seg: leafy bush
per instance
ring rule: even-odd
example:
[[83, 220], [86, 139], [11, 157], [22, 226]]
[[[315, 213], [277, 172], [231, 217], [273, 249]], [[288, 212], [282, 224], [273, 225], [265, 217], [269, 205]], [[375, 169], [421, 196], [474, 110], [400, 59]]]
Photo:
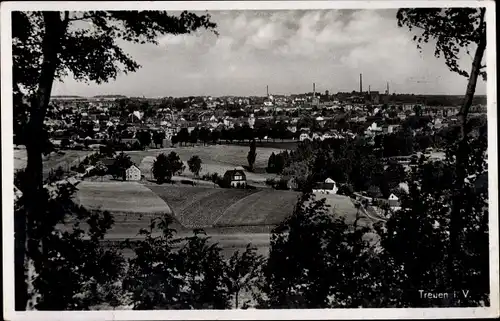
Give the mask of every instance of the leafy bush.
[[[125, 290], [131, 293], [131, 299], [134, 309], [227, 309], [230, 303], [229, 281], [226, 271], [226, 265], [220, 253], [221, 249], [216, 245], [208, 245], [208, 238], [201, 236], [203, 231], [195, 231], [194, 236], [181, 239], [174, 238], [174, 230], [168, 228], [172, 221], [170, 217], [162, 217], [152, 220], [149, 229], [141, 229], [140, 234], [144, 236], [144, 240], [139, 241], [134, 249], [136, 256], [130, 260], [130, 266], [123, 284]], [[161, 236], [154, 237], [152, 233], [156, 228], [162, 231]], [[177, 251], [172, 250], [176, 244], [181, 244], [181, 248]]]
[[276, 183], [276, 180], [273, 178], [267, 178], [265, 182], [265, 184], [269, 186], [274, 187]]
[[[44, 246], [40, 248], [33, 248], [27, 253], [33, 260], [37, 274], [32, 284], [40, 295], [34, 307], [38, 310], [87, 310], [95, 305], [106, 302], [106, 286], [119, 281], [124, 270], [124, 257], [114, 248], [105, 248], [101, 242], [104, 236], [114, 223], [113, 216], [109, 212], [97, 213], [92, 213], [75, 204], [71, 197], [77, 189], [70, 184], [61, 184], [57, 185], [47, 185], [40, 196], [39, 219], [34, 227], [33, 232]], [[24, 211], [23, 197], [15, 204], [16, 215], [22, 215]], [[64, 221], [67, 228], [63, 231], [56, 229], [56, 225]], [[85, 230], [81, 225], [86, 225]]]

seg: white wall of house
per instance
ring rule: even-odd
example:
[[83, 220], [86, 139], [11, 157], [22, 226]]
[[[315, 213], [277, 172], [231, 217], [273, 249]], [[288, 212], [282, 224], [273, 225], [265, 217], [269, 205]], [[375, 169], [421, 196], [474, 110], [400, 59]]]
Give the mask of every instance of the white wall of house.
[[137, 181], [141, 179], [141, 172], [135, 165], [132, 166], [126, 170], [126, 180], [129, 181]]

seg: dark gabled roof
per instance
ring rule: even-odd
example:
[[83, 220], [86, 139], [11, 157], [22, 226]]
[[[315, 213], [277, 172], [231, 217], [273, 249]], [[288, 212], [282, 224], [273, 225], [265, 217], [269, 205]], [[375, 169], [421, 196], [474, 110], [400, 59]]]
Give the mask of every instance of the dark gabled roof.
[[316, 183], [313, 188], [313, 189], [324, 190], [332, 190], [334, 188], [335, 184], [333, 183], [326, 183], [322, 182], [320, 183]]
[[131, 166], [127, 168], [127, 171], [131, 169], [135, 169], [134, 168], [140, 171], [140, 170], [137, 166], [133, 164], [132, 166], [131, 164]]

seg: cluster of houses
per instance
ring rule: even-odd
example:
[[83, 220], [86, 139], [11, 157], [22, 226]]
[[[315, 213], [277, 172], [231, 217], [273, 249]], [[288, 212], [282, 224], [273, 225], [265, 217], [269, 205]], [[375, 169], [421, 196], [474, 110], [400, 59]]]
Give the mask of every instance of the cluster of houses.
[[[354, 199], [358, 202], [366, 205], [367, 210], [376, 212], [380, 210], [375, 204], [384, 203], [388, 205], [391, 211], [395, 212], [401, 209], [400, 198], [392, 192], [387, 199], [382, 198], [377, 195], [367, 195], [364, 193], [354, 193]], [[323, 182], [317, 182], [313, 187], [313, 193], [323, 195], [336, 195], [339, 189], [339, 188], [336, 182], [330, 178], [328, 178]], [[400, 190], [406, 190], [403, 186]]]
[[[312, 133], [305, 128], [298, 127], [299, 120], [305, 117], [313, 117], [319, 126], [323, 127], [338, 114], [343, 114], [347, 121], [363, 124], [365, 128], [364, 132], [355, 135], [375, 136], [379, 134], [391, 134], [401, 127], [396, 121], [386, 122], [386, 119], [397, 119], [401, 121], [415, 113], [415, 104], [383, 105], [375, 105], [376, 100], [371, 101], [372, 105], [367, 105], [366, 101], [359, 103], [348, 97], [342, 101], [327, 93], [323, 94], [309, 93], [309, 94], [285, 96], [281, 95], [268, 95], [264, 97], [202, 97], [197, 100], [188, 98], [184, 102], [184, 108], [178, 109], [165, 103], [165, 99], [135, 98], [154, 107], [154, 116], [146, 116], [142, 110], [129, 110], [125, 116], [120, 101], [123, 97], [105, 97], [96, 99], [72, 98], [65, 99], [57, 98], [53, 99], [53, 105], [46, 124], [51, 137], [56, 143], [65, 137], [74, 141], [89, 139], [108, 139], [117, 133], [125, 138], [133, 139], [138, 131], [160, 131], [165, 133], [165, 139], [169, 140], [184, 127], [190, 132], [196, 128], [207, 128], [212, 131], [226, 129], [247, 125], [251, 128], [257, 128], [263, 123], [284, 123], [288, 132], [293, 133], [295, 138], [301, 140], [325, 139], [353, 135], [347, 128], [340, 133], [332, 130]], [[421, 113], [432, 117], [432, 121], [428, 126], [432, 129], [439, 129], [456, 121], [457, 108], [431, 108], [419, 106]], [[84, 125], [92, 127], [92, 136], [87, 132], [75, 132], [75, 127]], [[373, 122], [374, 115], [379, 119]]]

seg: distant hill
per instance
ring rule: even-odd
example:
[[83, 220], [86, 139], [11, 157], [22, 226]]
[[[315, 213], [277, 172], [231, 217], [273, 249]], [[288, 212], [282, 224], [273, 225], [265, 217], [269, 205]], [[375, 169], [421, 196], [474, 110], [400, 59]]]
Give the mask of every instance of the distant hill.
[[87, 97], [72, 95], [54, 95], [50, 97], [53, 98], [63, 98], [67, 99], [78, 98], [85, 98]]
[[127, 96], [123, 95], [95, 95], [97, 96], [93, 96], [93, 98], [127, 98]]

